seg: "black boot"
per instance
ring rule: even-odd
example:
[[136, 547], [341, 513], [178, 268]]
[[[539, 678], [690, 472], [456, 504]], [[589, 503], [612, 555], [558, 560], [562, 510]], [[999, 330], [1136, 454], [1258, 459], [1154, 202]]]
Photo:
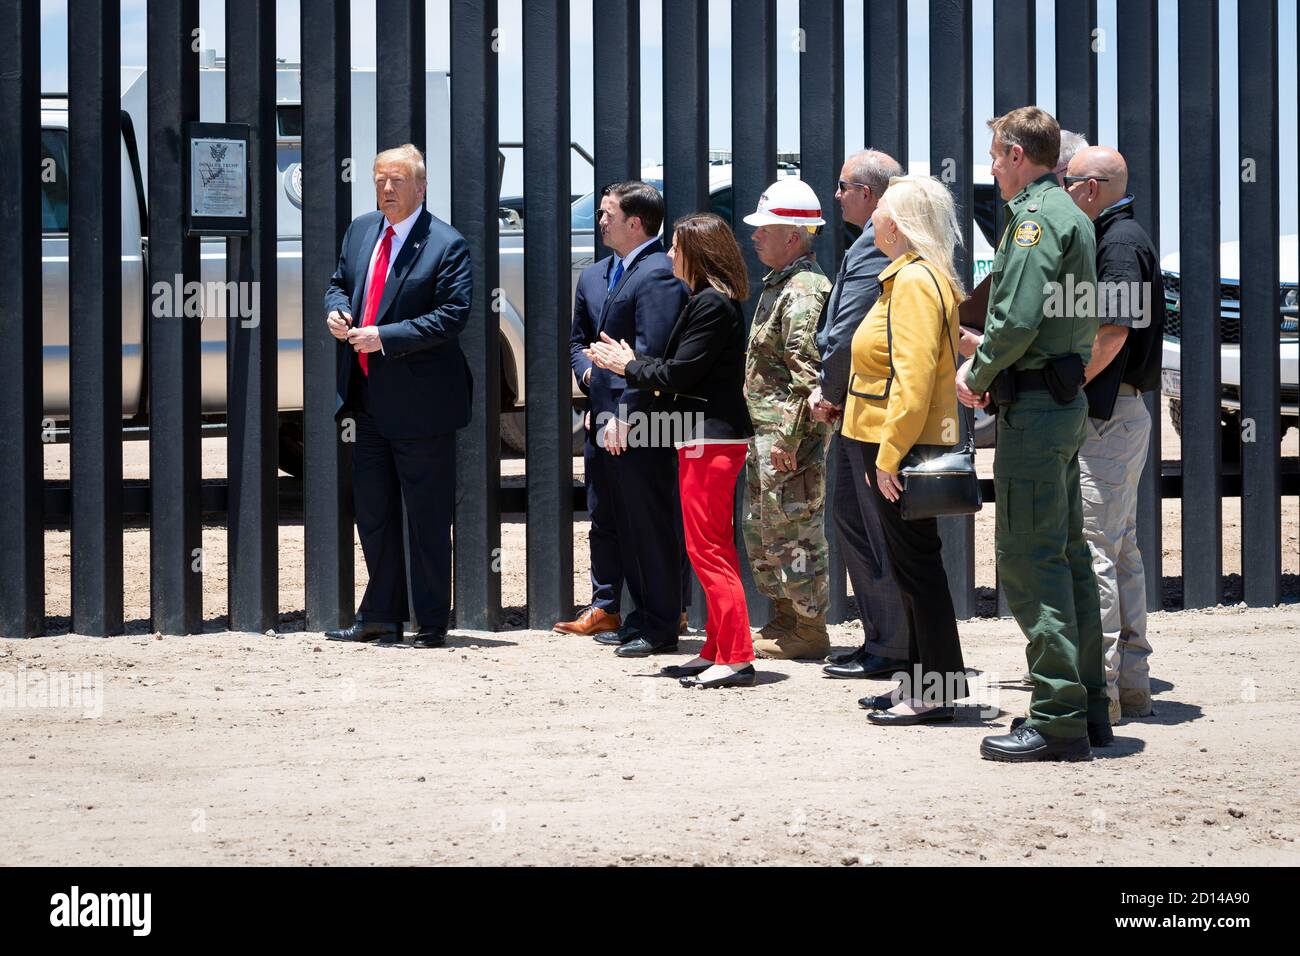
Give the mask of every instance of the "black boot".
[[1008, 734], [985, 737], [981, 744], [980, 752], [982, 757], [995, 761], [1018, 762], [1049, 760], [1084, 761], [1093, 759], [1087, 736], [1066, 738], [1045, 736], [1032, 727], [1023, 725]]

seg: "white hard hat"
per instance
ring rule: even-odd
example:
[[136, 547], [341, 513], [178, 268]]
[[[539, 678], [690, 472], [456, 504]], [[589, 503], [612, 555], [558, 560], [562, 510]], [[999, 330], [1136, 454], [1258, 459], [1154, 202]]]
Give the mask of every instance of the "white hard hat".
[[793, 177], [780, 180], [770, 185], [760, 197], [756, 212], [744, 217], [744, 222], [755, 227], [772, 224], [784, 224], [808, 227], [825, 226], [825, 221], [821, 216], [820, 204], [813, 190], [802, 180]]

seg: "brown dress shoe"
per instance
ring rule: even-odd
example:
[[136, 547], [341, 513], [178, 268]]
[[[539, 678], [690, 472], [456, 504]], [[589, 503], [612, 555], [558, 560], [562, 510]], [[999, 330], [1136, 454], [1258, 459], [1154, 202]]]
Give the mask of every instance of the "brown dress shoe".
[[590, 636], [603, 632], [617, 631], [621, 625], [620, 615], [608, 613], [602, 609], [593, 606], [588, 608], [574, 621], [560, 622], [554, 625], [554, 630], [558, 632]]
[[687, 633], [689, 625], [688, 622], [688, 612], [684, 611], [680, 614], [678, 634], [683, 636]]

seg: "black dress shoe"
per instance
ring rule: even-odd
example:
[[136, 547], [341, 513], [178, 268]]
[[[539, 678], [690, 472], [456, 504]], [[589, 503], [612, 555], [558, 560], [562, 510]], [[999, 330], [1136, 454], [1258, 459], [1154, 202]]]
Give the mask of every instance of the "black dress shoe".
[[603, 645], [612, 646], [617, 646], [625, 644], [639, 637], [640, 633], [638, 629], [624, 625], [619, 627], [617, 631], [607, 631], [599, 633], [593, 636], [593, 640]]
[[672, 678], [676, 678], [691, 677], [699, 674], [708, 669], [713, 664], [707, 663], [697, 664], [672, 665], [662, 668], [660, 672], [661, 676]]
[[632, 639], [616, 648], [615, 655], [624, 658], [643, 658], [655, 654], [676, 652], [679, 644], [675, 638], [661, 643], [653, 643], [644, 637], [637, 635]]
[[383, 644], [402, 640], [402, 628], [400, 624], [384, 623], [368, 623], [358, 621], [348, 628], [337, 630], [325, 631], [326, 640], [354, 642], [367, 642], [379, 639]]
[[1023, 725], [1008, 734], [985, 737], [981, 743], [980, 752], [982, 757], [995, 761], [1018, 762], [1048, 760], [1087, 761], [1092, 759], [1088, 738], [1084, 736], [1067, 738], [1045, 736], [1032, 727]]
[[880, 710], [874, 711], [867, 716], [870, 723], [883, 726], [898, 726], [931, 723], [953, 722], [956, 717], [956, 706], [935, 707], [920, 714], [897, 714], [887, 710]]
[[893, 693], [879, 695], [867, 696], [859, 699], [858, 703], [861, 708], [869, 710], [887, 710], [900, 701], [894, 700]]
[[864, 648], [860, 647], [849, 651], [838, 652], [827, 656], [825, 659], [828, 664], [835, 665], [849, 664], [865, 653]]
[[417, 648], [440, 648], [446, 646], [446, 628], [421, 628], [414, 638], [413, 646]]
[[875, 654], [863, 652], [858, 654], [850, 661], [839, 664], [833, 663], [823, 667], [823, 671], [827, 676], [840, 679], [866, 679], [876, 677], [889, 677], [900, 671], [907, 672], [910, 668], [906, 661], [888, 659]]
[[741, 670], [720, 677], [702, 681], [698, 676], [690, 676], [682, 677], [679, 682], [682, 686], [688, 688], [715, 689], [729, 687], [753, 686], [756, 681], [756, 673], [753, 666], [749, 665]]
[[[1111, 745], [1114, 740], [1113, 730], [1109, 722], [1104, 723], [1088, 721], [1087, 726], [1090, 747], [1106, 747]], [[1012, 719], [1010, 726], [1011, 731], [1015, 731], [1025, 723], [1026, 717], [1022, 715]]]

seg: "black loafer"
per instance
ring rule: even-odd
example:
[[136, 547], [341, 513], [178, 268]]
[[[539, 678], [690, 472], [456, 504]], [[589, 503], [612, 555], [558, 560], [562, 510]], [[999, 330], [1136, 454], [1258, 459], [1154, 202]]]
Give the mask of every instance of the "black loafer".
[[337, 630], [325, 631], [326, 640], [350, 642], [369, 642], [377, 639], [384, 643], [390, 643], [402, 640], [402, 628], [400, 624], [384, 623], [370, 623], [358, 621], [348, 628]]
[[879, 695], [867, 696], [859, 699], [858, 704], [862, 709], [871, 710], [887, 710], [899, 702], [894, 697], [893, 693]]
[[671, 665], [663, 668], [660, 671], [661, 676], [672, 678], [692, 677], [698, 675], [713, 665], [709, 663], [703, 663], [701, 664]]
[[1092, 759], [1091, 750], [1087, 736], [1067, 738], [1045, 736], [1031, 726], [1023, 725], [1008, 734], [985, 737], [981, 744], [980, 753], [985, 759], [1008, 762], [1020, 762], [1054, 760], [1075, 761], [1087, 761]]
[[642, 658], [661, 653], [673, 653], [677, 651], [678, 645], [676, 639], [656, 644], [641, 636], [636, 636], [631, 640], [621, 645], [615, 649], [615, 655], [624, 658]]
[[413, 646], [417, 648], [440, 648], [446, 646], [446, 628], [421, 628], [414, 638]]
[[599, 633], [593, 636], [593, 640], [600, 644], [608, 646], [618, 646], [626, 644], [640, 636], [640, 632], [634, 628], [625, 625], [620, 627], [617, 631], [607, 631]]
[[888, 659], [874, 654], [862, 653], [846, 663], [828, 665], [823, 667], [823, 671], [826, 676], [841, 679], [866, 679], [878, 677], [890, 677], [899, 671], [906, 672], [910, 669], [906, 661]]
[[756, 681], [756, 672], [753, 666], [749, 665], [741, 670], [724, 676], [708, 680], [702, 680], [697, 676], [682, 677], [679, 682], [685, 688], [714, 689], [729, 687], [743, 687], [753, 686]]
[[[1087, 726], [1090, 747], [1108, 747], [1114, 742], [1113, 730], [1109, 722], [1104, 723], [1088, 721]], [[1010, 730], [1015, 731], [1025, 723], [1026, 717], [1022, 715], [1012, 719]]]
[[868, 721], [874, 724], [884, 726], [899, 726], [932, 723], [942, 723], [955, 721], [956, 716], [956, 709], [953, 705], [933, 708], [921, 714], [897, 714], [887, 710], [878, 710], [868, 714]]

